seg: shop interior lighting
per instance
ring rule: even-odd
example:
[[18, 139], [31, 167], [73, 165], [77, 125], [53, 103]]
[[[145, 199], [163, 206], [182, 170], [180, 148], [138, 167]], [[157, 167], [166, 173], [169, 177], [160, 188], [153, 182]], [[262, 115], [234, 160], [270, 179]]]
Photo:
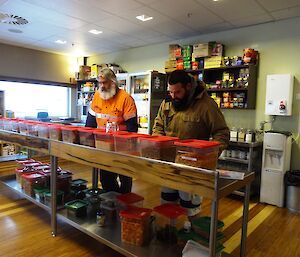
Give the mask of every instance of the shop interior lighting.
[[103, 33], [103, 31], [95, 30], [97, 29], [91, 29], [93, 30], [89, 30], [88, 32], [96, 35]]
[[68, 42], [64, 40], [59, 40], [61, 39], [57, 40], [56, 39], [55, 43], [60, 44], [66, 44]]
[[143, 15], [136, 16], [136, 19], [143, 21], [143, 22], [148, 21], [153, 19], [153, 17], [145, 15], [146, 14], [141, 14]]

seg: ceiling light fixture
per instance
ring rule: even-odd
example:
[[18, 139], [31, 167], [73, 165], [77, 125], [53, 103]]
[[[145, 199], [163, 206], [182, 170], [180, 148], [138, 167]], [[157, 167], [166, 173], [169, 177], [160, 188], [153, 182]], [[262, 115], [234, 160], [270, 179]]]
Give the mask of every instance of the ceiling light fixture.
[[68, 42], [64, 40], [59, 40], [61, 39], [57, 40], [56, 39], [55, 43], [60, 44], [66, 44]]
[[213, 0], [214, 2], [218, 2], [220, 0]]
[[23, 33], [23, 31], [18, 29], [8, 29], [9, 32], [16, 33]]
[[91, 29], [93, 30], [89, 30], [88, 32], [96, 35], [103, 33], [103, 31], [95, 30], [97, 29]]
[[153, 17], [145, 15], [145, 14], [137, 16], [136, 15], [136, 19], [143, 21], [143, 22], [148, 21], [153, 19]]
[[8, 14], [4, 13], [0, 13], [0, 22], [2, 23], [14, 25], [24, 25], [28, 23], [28, 19], [27, 21], [26, 19], [16, 15]]

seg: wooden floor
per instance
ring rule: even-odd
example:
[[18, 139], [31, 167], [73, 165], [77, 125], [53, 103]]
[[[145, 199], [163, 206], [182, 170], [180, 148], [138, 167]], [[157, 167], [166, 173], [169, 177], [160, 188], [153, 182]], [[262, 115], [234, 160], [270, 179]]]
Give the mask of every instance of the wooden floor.
[[[50, 215], [44, 210], [24, 199], [20, 198], [5, 187], [1, 185], [0, 192], [0, 257], [71, 257], [119, 257], [123, 256], [118, 253], [68, 225], [59, 221], [58, 226], [58, 234], [55, 238], [51, 236], [50, 221]], [[293, 214], [286, 209], [253, 202], [250, 207], [248, 230], [247, 253], [247, 257], [300, 257], [300, 216]], [[239, 247], [242, 203], [241, 199], [234, 197], [230, 197], [221, 200], [220, 205], [219, 219], [222, 219], [225, 223], [224, 233], [226, 238], [224, 244], [227, 252], [237, 257], [239, 256]], [[133, 191], [145, 196], [144, 206], [151, 207], [159, 204], [159, 187], [140, 181], [134, 181]], [[59, 166], [74, 171], [74, 178], [85, 178], [90, 179], [90, 168], [77, 164], [62, 162]], [[7, 174], [14, 170], [15, 163], [7, 163], [0, 166], [0, 175]], [[210, 205], [209, 201], [205, 201], [203, 205], [203, 215], [209, 215], [210, 209]]]

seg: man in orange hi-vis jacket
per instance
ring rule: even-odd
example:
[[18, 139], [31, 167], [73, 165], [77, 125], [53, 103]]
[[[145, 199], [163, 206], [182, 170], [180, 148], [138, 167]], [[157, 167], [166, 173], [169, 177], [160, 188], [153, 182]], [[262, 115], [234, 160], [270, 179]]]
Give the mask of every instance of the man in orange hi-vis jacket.
[[[137, 117], [137, 111], [135, 103], [132, 97], [122, 89], [118, 88], [118, 82], [116, 76], [112, 70], [108, 68], [104, 68], [99, 72], [98, 79], [98, 89], [95, 93], [88, 114], [86, 122], [86, 127], [105, 128], [108, 122], [115, 122], [118, 126], [120, 130], [125, 130], [131, 132], [137, 132], [138, 128]], [[105, 191], [113, 191], [121, 193], [126, 193], [131, 192], [132, 184], [132, 178], [119, 174], [103, 170], [100, 170], [100, 179], [102, 187]], [[120, 185], [117, 180], [119, 176]]]

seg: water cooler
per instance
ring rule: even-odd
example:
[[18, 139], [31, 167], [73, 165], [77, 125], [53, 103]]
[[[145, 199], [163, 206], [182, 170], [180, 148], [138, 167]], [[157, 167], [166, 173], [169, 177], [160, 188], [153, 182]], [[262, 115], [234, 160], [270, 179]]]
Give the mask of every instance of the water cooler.
[[261, 180], [260, 201], [266, 203], [283, 207], [284, 203], [284, 173], [290, 169], [291, 147], [292, 138], [290, 132], [280, 132], [270, 131], [264, 133], [263, 154], [263, 160], [262, 167]]

